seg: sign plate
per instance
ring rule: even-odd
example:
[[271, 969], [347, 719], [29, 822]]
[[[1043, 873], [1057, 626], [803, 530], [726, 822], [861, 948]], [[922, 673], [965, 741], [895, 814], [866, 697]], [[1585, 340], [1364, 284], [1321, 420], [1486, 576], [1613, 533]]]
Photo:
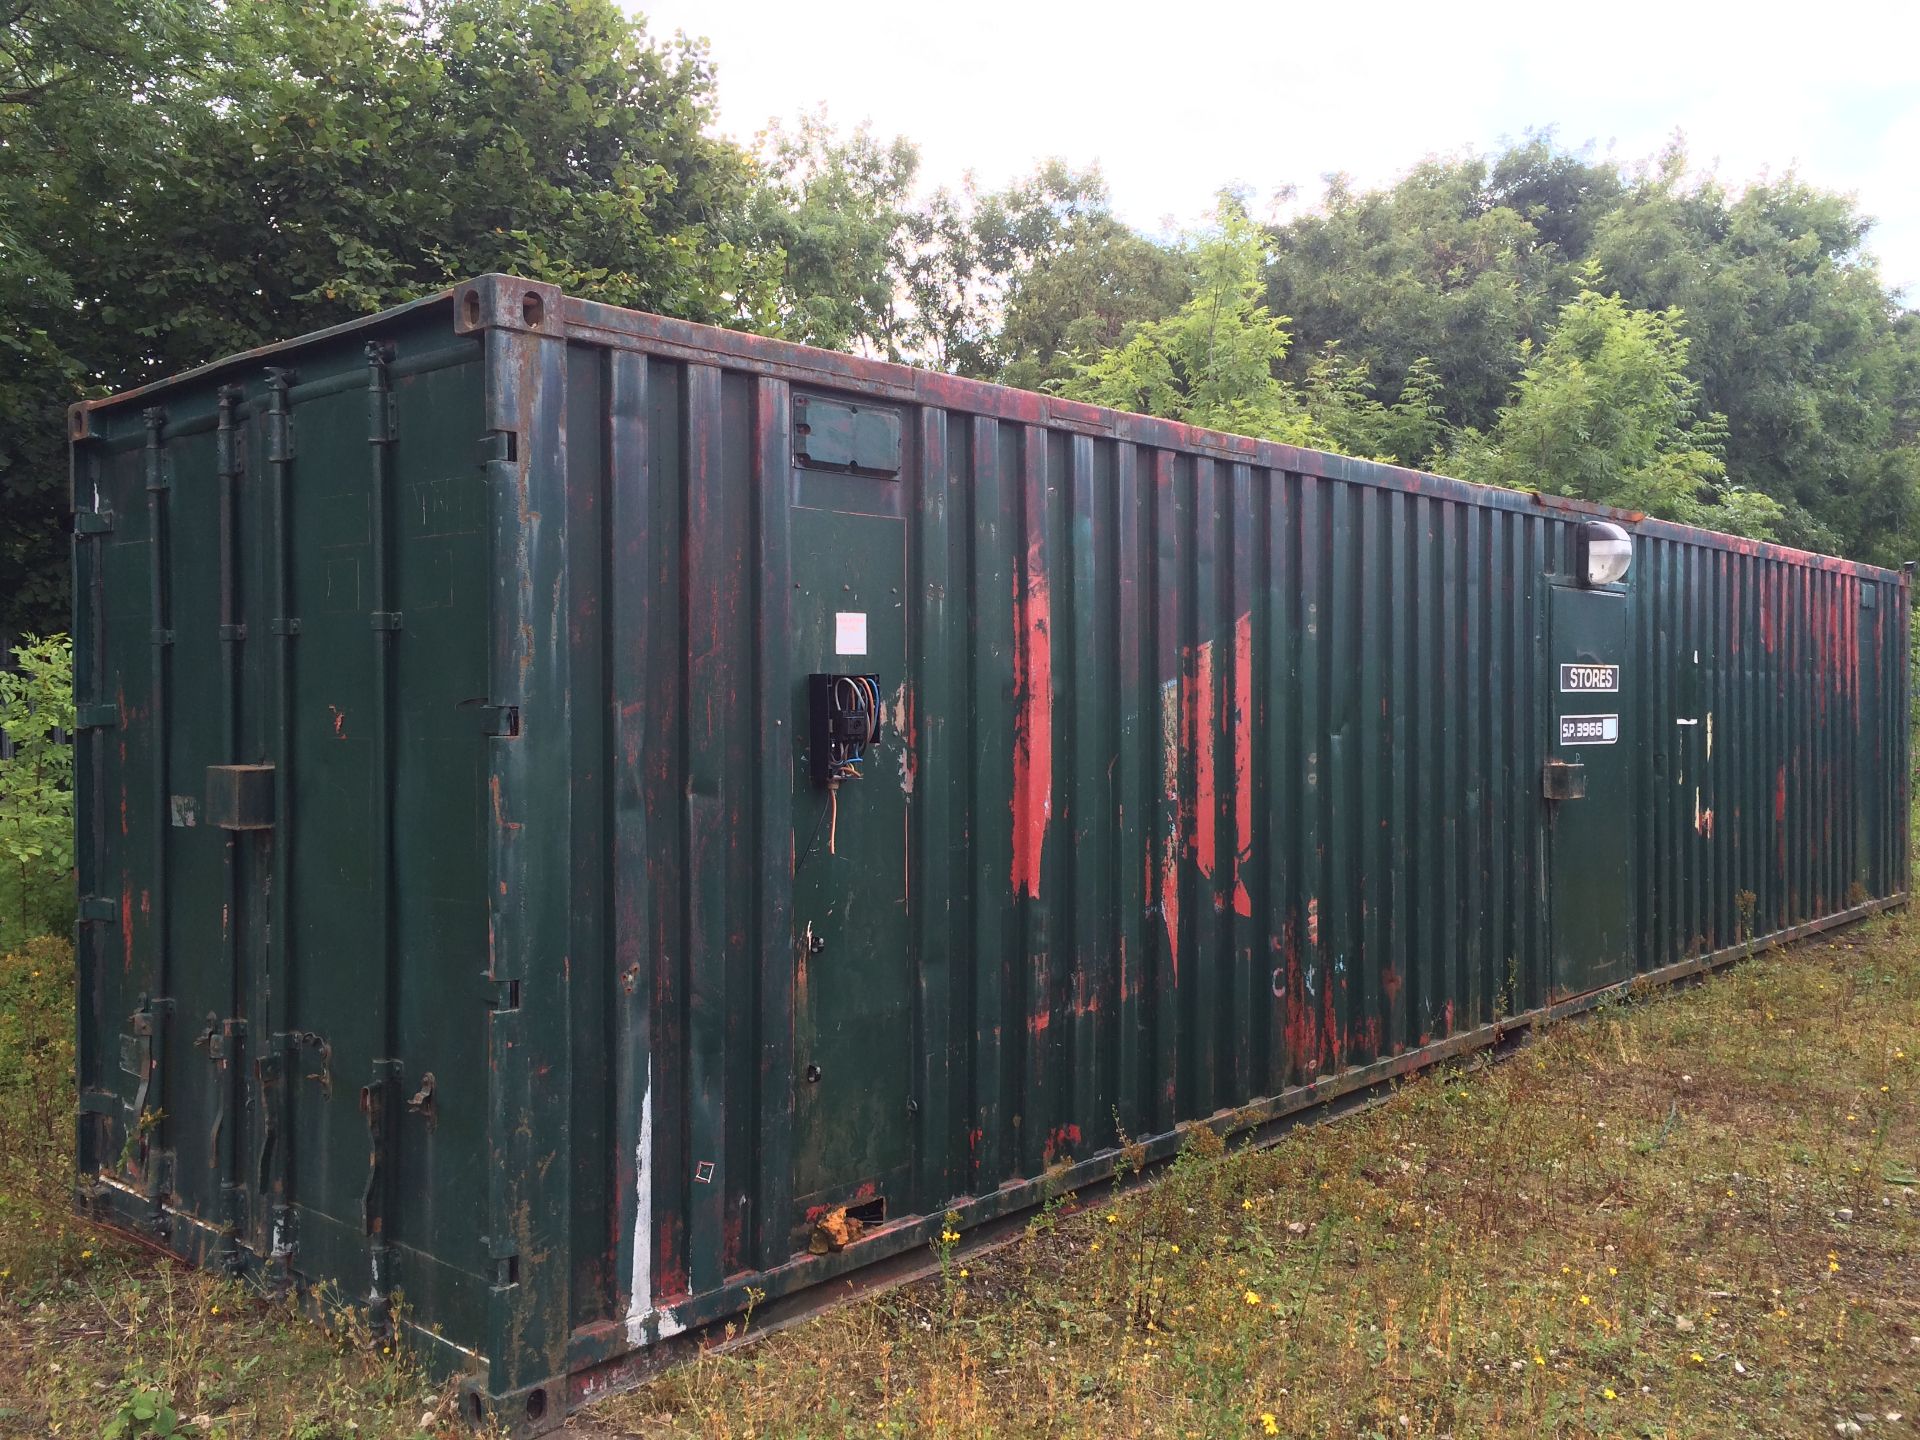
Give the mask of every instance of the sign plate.
[[1619, 666], [1614, 664], [1563, 664], [1559, 665], [1559, 688], [1561, 692], [1617, 692], [1619, 688]]
[[1598, 715], [1562, 715], [1559, 720], [1559, 743], [1564, 746], [1606, 744], [1618, 743], [1619, 736], [1619, 716], [1615, 714]]

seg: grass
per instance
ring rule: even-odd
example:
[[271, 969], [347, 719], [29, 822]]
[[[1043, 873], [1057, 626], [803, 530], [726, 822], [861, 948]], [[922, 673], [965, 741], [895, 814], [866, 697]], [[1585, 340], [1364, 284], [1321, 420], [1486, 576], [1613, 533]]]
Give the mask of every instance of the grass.
[[[1129, 1196], [1085, 1210], [1056, 1206], [996, 1253], [943, 1252], [937, 1278], [830, 1312], [748, 1348], [699, 1360], [570, 1422], [580, 1436], [1127, 1435], [1396, 1437], [1915, 1434], [1920, 1402], [1920, 922], [1898, 914], [1759, 958], [1699, 984], [1553, 1028], [1503, 1064], [1450, 1069], [1408, 1082], [1374, 1108], [1255, 1151], [1197, 1135], [1179, 1160]], [[197, 1434], [367, 1436], [455, 1433], [445, 1396], [347, 1322], [323, 1328], [225, 1282], [183, 1270], [68, 1217], [69, 1059], [60, 996], [71, 962], [63, 947], [43, 941], [0, 971], [0, 1434], [139, 1435], [169, 1410]]]
[[1080, 1215], [1047, 1217], [1011, 1248], [944, 1268], [941, 1279], [831, 1313], [748, 1349], [704, 1359], [573, 1422], [582, 1435], [822, 1436], [889, 1435], [1468, 1437], [1825, 1435], [1914, 1433], [1920, 1410], [1920, 925], [1896, 916], [1757, 959], [1702, 984], [1555, 1028], [1505, 1063], [1418, 1078], [1366, 1113], [1295, 1132], [1272, 1149], [1226, 1151], [1207, 1134], [1143, 1190]]
[[189, 1269], [72, 1215], [73, 957], [65, 941], [39, 940], [0, 958], [0, 1436], [48, 1435], [140, 1440], [147, 1436], [290, 1436], [308, 1440], [460, 1434], [449, 1395], [424, 1381], [406, 1358], [374, 1342], [353, 1312], [337, 1309], [319, 1323], [222, 1278]]

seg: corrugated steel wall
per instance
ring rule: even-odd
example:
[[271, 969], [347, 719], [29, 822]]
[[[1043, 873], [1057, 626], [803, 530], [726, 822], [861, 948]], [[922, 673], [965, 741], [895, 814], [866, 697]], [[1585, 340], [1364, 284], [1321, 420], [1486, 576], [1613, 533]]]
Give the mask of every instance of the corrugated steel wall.
[[[1189, 1119], [1266, 1120], [1491, 1040], [1574, 993], [1553, 941], [1556, 819], [1540, 794], [1556, 695], [1549, 613], [1572, 581], [1577, 507], [563, 299], [553, 288], [499, 278], [75, 414], [84, 1202], [194, 1258], [381, 1295], [397, 1283], [435, 1364], [484, 1366], [484, 1392], [528, 1420], [566, 1374], [578, 1401], [658, 1340], [925, 1243], [951, 1205], [969, 1227], [1109, 1173], [1123, 1136], [1163, 1157]], [[1636, 523], [1620, 704], [1632, 754], [1632, 968], [1669, 978], [1766, 938], [1889, 903], [1908, 889], [1906, 577], [1649, 521]], [[842, 591], [873, 617], [886, 703], [877, 765], [839, 811], [805, 782], [802, 693]], [[898, 474], [828, 476], [795, 463], [798, 416], [834, 399], [892, 413], [903, 436]], [[274, 764], [274, 829], [194, 823], [207, 766]], [[800, 1074], [849, 984], [887, 1008], [838, 1011], [852, 1068], [815, 1088]], [[840, 1252], [806, 1251], [819, 1210], [870, 1202], [879, 1229]], [[823, 958], [807, 944], [826, 907], [838, 927]]]
[[[897, 716], [909, 797], [909, 899], [918, 1107], [911, 1209], [923, 1215], [1116, 1145], [1540, 1009], [1554, 993], [1546, 886], [1547, 591], [1570, 575], [1577, 512], [1429, 476], [1238, 442], [936, 377], [888, 371], [909, 442], [900, 481], [908, 538], [909, 663]], [[569, 398], [576, 611], [593, 616], [573, 659], [577, 687], [603, 655], [613, 727], [578, 737], [610, 776], [611, 870], [580, 882], [578, 907], [603, 883], [616, 1048], [651, 1060], [612, 1100], [583, 1093], [574, 1128], [618, 1162], [578, 1211], [576, 1309], [704, 1317], [703, 1293], [788, 1258], [795, 954], [790, 877], [798, 833], [779, 695], [800, 681], [785, 656], [794, 396], [889, 399], [873, 368], [806, 374], [791, 351], [727, 337], [697, 357], [690, 331], [576, 304]], [[1649, 972], [1905, 889], [1904, 587], [1894, 576], [1645, 522], [1629, 587], [1637, 733], [1636, 968]], [[633, 1183], [634, 1094], [651, 1088], [653, 1256], [594, 1252]]]

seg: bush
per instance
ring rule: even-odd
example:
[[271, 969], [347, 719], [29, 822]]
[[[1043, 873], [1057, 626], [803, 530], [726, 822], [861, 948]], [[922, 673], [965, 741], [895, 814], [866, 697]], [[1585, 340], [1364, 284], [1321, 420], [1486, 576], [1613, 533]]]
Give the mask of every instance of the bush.
[[44, 638], [28, 637], [13, 651], [19, 668], [0, 672], [0, 728], [12, 744], [12, 758], [0, 759], [0, 948], [15, 946], [36, 935], [69, 933], [75, 919], [74, 864], [73, 758], [69, 736], [75, 724], [71, 643], [64, 634]]

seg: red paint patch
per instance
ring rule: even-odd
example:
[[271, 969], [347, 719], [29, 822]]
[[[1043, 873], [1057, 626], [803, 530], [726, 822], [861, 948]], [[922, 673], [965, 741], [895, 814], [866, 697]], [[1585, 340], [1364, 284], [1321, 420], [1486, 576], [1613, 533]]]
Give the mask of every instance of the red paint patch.
[[1050, 815], [1052, 776], [1052, 713], [1049, 584], [1037, 534], [1029, 543], [1024, 594], [1016, 579], [1016, 602], [1020, 629], [1014, 652], [1015, 729], [1013, 758], [1011, 883], [1016, 896], [1039, 897], [1044, 843]]
[[337, 739], [346, 739], [345, 730], [346, 717], [343, 711], [330, 704], [328, 708], [332, 716], [332, 729]]
[[1210, 879], [1215, 874], [1217, 841], [1215, 751], [1215, 698], [1212, 642], [1198, 646], [1192, 679], [1183, 697], [1182, 716], [1183, 748], [1195, 757], [1194, 801], [1189, 841], [1200, 874]]
[[1235, 829], [1235, 846], [1232, 903], [1236, 915], [1251, 917], [1251, 901], [1242, 876], [1242, 865], [1250, 865], [1253, 840], [1253, 754], [1255, 707], [1251, 669], [1252, 625], [1250, 612], [1237, 618], [1234, 635], [1234, 690], [1235, 696], [1233, 777]]
[[1052, 1164], [1056, 1157], [1070, 1157], [1081, 1142], [1081, 1132], [1077, 1124], [1068, 1123], [1054, 1128], [1050, 1133], [1044, 1149], [1044, 1158], [1047, 1164]]

